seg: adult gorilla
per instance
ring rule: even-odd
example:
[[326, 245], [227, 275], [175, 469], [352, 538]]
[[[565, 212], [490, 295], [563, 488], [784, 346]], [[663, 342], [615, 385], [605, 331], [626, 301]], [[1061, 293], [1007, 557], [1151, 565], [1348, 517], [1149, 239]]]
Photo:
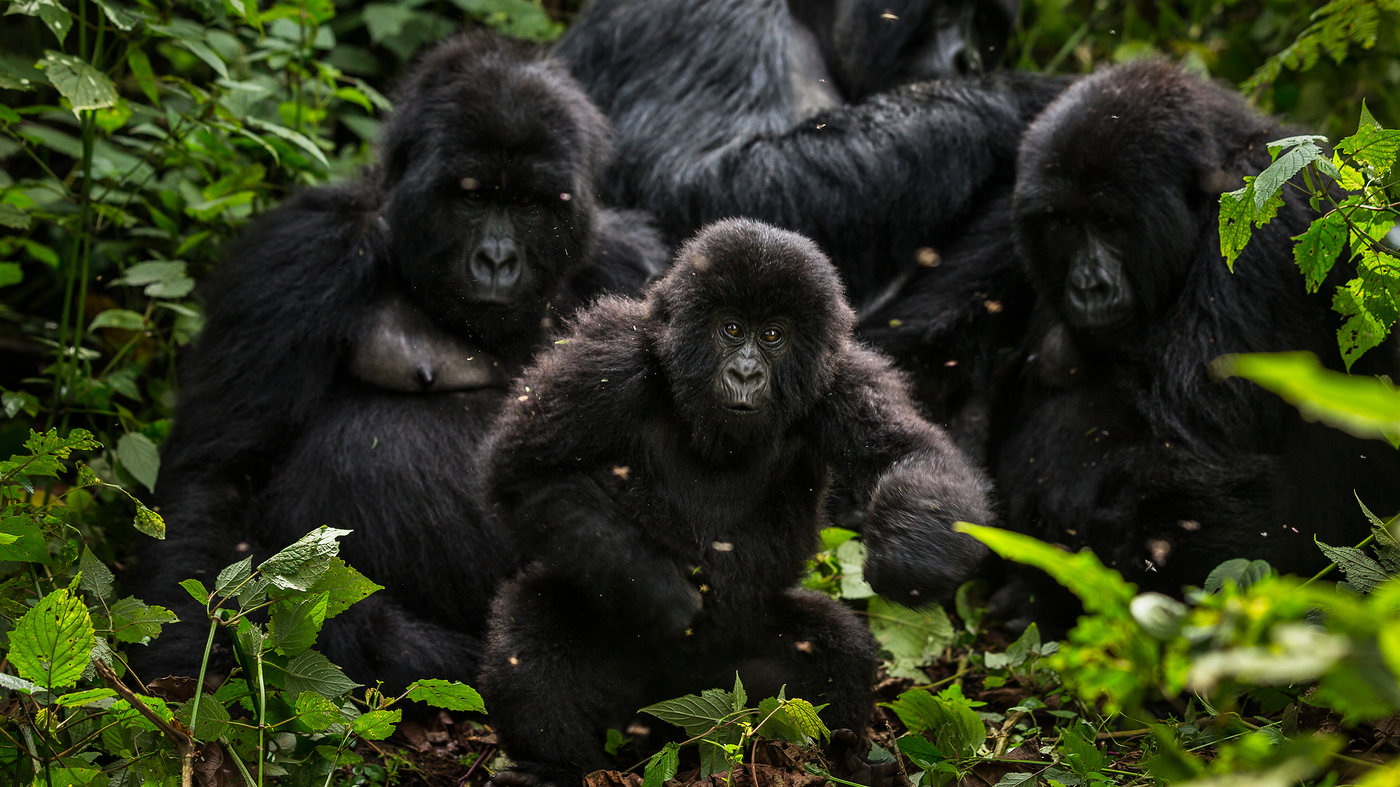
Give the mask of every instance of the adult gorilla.
[[[1074, 86], [1046, 110], [1024, 137], [1015, 197], [1016, 235], [1040, 297], [1019, 391], [1006, 412], [1007, 433], [998, 441], [996, 472], [1011, 528], [1074, 547], [1087, 546], [1141, 587], [1177, 593], [1229, 557], [1264, 558], [1282, 571], [1307, 572], [1325, 562], [1311, 538], [1350, 545], [1368, 530], [1352, 492], [1381, 514], [1400, 510], [1400, 453], [1309, 422], [1276, 396], [1242, 380], [1212, 381], [1208, 364], [1223, 353], [1309, 350], [1333, 368], [1341, 368], [1330, 289], [1308, 295], [1292, 259], [1293, 240], [1317, 214], [1286, 188], [1285, 203], [1271, 223], [1256, 231], [1231, 274], [1220, 255], [1218, 196], [1271, 163], [1266, 144], [1291, 132], [1248, 108], [1240, 96], [1157, 61], [1109, 68]], [[1392, 348], [1372, 352], [1353, 368], [1357, 373], [1400, 373]], [[1339, 263], [1327, 285], [1344, 282], [1353, 273]]]
[[604, 732], [653, 702], [732, 683], [737, 669], [754, 698], [786, 693], [818, 704], [829, 727], [863, 731], [872, 709], [875, 649], [867, 627], [846, 608], [819, 594], [794, 589], [817, 545], [827, 483], [846, 486], [866, 509], [867, 577], [876, 590], [911, 605], [935, 599], [967, 578], [984, 549], [950, 527], [959, 520], [989, 523], [988, 485], [939, 430], [921, 419], [889, 361], [852, 340], [853, 317], [834, 269], [810, 240], [757, 222], [731, 219], [711, 225], [685, 245], [670, 273], [648, 288], [645, 300], [607, 298], [580, 315], [569, 343], [552, 348], [523, 374], [488, 443], [488, 492], [514, 536], [536, 561], [497, 598], [480, 685], [502, 744], [517, 763], [512, 773], [496, 775], [497, 784], [579, 784], [583, 771], [603, 767]]
[[147, 675], [194, 674], [202, 648], [203, 615], [174, 583], [192, 575], [210, 585], [215, 571], [250, 554], [259, 560], [323, 523], [355, 530], [341, 550], [347, 562], [387, 588], [327, 623], [320, 644], [326, 654], [359, 681], [382, 680], [394, 688], [420, 677], [473, 679], [488, 603], [496, 585], [518, 566], [515, 554], [479, 507], [477, 444], [504, 398], [509, 378], [545, 340], [552, 300], [578, 303], [610, 285], [633, 291], [664, 266], [666, 251], [641, 217], [595, 210], [593, 179], [606, 154], [606, 123], [563, 69], [512, 42], [473, 36], [436, 49], [407, 77], [382, 137], [381, 166], [362, 181], [303, 193], [250, 227], [207, 293], [208, 327], [184, 366], [179, 416], [165, 450], [159, 498], [171, 536], [146, 554], [146, 598], [177, 609], [186, 623], [170, 628], [139, 666]]
[[[1017, 337], [1026, 309], [1011, 308], [1027, 296], [1008, 240], [1009, 202], [994, 197], [1010, 191], [1018, 139], [1031, 118], [1064, 86], [1062, 80], [1022, 75], [974, 76], [996, 60], [1014, 17], [1014, 4], [997, 0], [904, 0], [593, 0], [556, 49], [618, 131], [620, 153], [601, 182], [605, 199], [654, 211], [669, 242], [676, 243], [710, 221], [735, 215], [759, 219], [812, 237], [834, 259], [871, 338], [918, 374], [921, 397], [940, 421], [953, 410], [990, 373], [976, 362], [1005, 343], [999, 322], [1016, 322], [1009, 335]], [[965, 241], [968, 219], [995, 213], [975, 242]], [[967, 77], [899, 86], [913, 81], [961, 75]]]

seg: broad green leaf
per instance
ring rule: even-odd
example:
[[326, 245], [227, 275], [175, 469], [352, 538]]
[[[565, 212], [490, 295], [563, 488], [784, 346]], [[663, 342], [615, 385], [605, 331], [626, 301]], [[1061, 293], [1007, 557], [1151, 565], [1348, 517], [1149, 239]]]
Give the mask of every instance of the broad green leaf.
[[341, 720], [341, 714], [336, 705], [329, 700], [314, 692], [308, 691], [300, 694], [297, 698], [295, 706], [296, 714], [304, 724], [314, 731], [319, 732], [324, 731], [333, 724]]
[[122, 31], [131, 31], [135, 25], [141, 21], [140, 17], [130, 9], [112, 0], [94, 0], [100, 6], [111, 23]]
[[1252, 184], [1236, 191], [1222, 193], [1219, 200], [1220, 206], [1218, 220], [1221, 253], [1230, 269], [1250, 239], [1253, 227], [1251, 221], [1254, 210], [1254, 189]]
[[1326, 544], [1315, 538], [1318, 547], [1331, 562], [1336, 564], [1346, 577], [1347, 582], [1359, 592], [1368, 593], [1378, 585], [1390, 580], [1381, 566], [1358, 549], [1351, 547], [1334, 547]]
[[951, 751], [964, 758], [973, 756], [986, 738], [986, 728], [961, 691], [961, 687], [955, 684], [935, 695], [924, 689], [916, 689], [903, 693], [892, 703], [883, 704], [895, 712], [911, 732], [932, 734], [934, 742], [940, 751]]
[[251, 556], [228, 566], [221, 570], [215, 581], [214, 594], [220, 596], [227, 597], [240, 589], [252, 576], [252, 557]]
[[398, 710], [375, 710], [363, 714], [354, 720], [351, 725], [352, 732], [362, 738], [369, 740], [381, 740], [392, 735], [402, 716], [402, 712]]
[[106, 75], [78, 57], [51, 50], [47, 50], [43, 59], [35, 65], [43, 69], [48, 79], [69, 102], [75, 115], [79, 114], [81, 110], [94, 110], [112, 106], [118, 101], [118, 95], [114, 85]]
[[1295, 261], [1305, 278], [1308, 292], [1316, 292], [1345, 248], [1348, 236], [1345, 216], [1339, 211], [1333, 211], [1312, 222], [1307, 232], [1292, 238], [1296, 243], [1293, 252]]
[[1235, 376], [1244, 377], [1277, 394], [1297, 408], [1306, 419], [1320, 421], [1360, 437], [1400, 440], [1400, 392], [1387, 382], [1374, 377], [1352, 376], [1326, 369], [1311, 353], [1227, 354], [1211, 364], [1212, 374], [1222, 377]]
[[160, 465], [160, 459], [157, 447], [148, 437], [138, 432], [123, 434], [118, 442], [116, 455], [123, 468], [134, 478], [149, 490], [154, 492]]
[[816, 709], [807, 700], [799, 698], [792, 698], [783, 706], [790, 723], [806, 735], [818, 741], [824, 741], [830, 737], [830, 731], [820, 719]]
[[11, 286], [22, 282], [24, 277], [21, 267], [18, 263], [8, 262], [0, 262], [0, 287]]
[[145, 295], [153, 297], [178, 299], [188, 295], [193, 289], [195, 282], [186, 275], [186, 263], [178, 260], [151, 260], [135, 264], [127, 269], [123, 276], [113, 281], [111, 285], [143, 286]]
[[841, 572], [841, 598], [855, 600], [875, 597], [875, 592], [864, 579], [863, 570], [867, 552], [863, 543], [858, 540], [847, 540], [834, 549], [833, 554], [839, 564]]
[[48, 539], [42, 528], [27, 517], [7, 517], [0, 520], [0, 560], [8, 560], [49, 564], [50, 558], [47, 547]]
[[731, 713], [733, 705], [733, 694], [721, 689], [706, 689], [699, 695], [692, 694], [658, 703], [640, 709], [638, 713], [648, 713], [669, 723], [682, 727], [691, 737], [703, 734]]
[[928, 677], [917, 668], [932, 663], [952, 642], [956, 633], [942, 605], [932, 604], [916, 610], [899, 605], [878, 596], [869, 600], [867, 615], [872, 633], [884, 649], [889, 652], [893, 663], [887, 670], [890, 675], [924, 681]]
[[145, 320], [143, 315], [134, 311], [123, 309], [108, 309], [98, 314], [89, 325], [89, 331], [93, 332], [102, 328], [114, 328], [131, 331], [140, 331], [145, 330]]
[[339, 546], [337, 539], [353, 531], [322, 526], [303, 537], [293, 544], [277, 553], [259, 566], [259, 570], [272, 584], [281, 589], [305, 591], [312, 587], [329, 568], [332, 559], [338, 554]]
[[12, 203], [0, 203], [0, 225], [14, 229], [23, 230], [29, 228], [31, 221], [31, 216]]
[[1234, 581], [1241, 590], [1246, 590], [1264, 578], [1273, 574], [1273, 569], [1267, 561], [1236, 558], [1224, 562], [1211, 571], [1204, 583], [1203, 589], [1209, 593], [1217, 593], [1227, 581]]
[[338, 699], [361, 685], [350, 680], [344, 673], [321, 654], [313, 650], [308, 650], [290, 659], [287, 666], [284, 684], [284, 690], [287, 696], [294, 698], [306, 691], [312, 691], [329, 699]]
[[112, 593], [114, 576], [112, 572], [100, 561], [95, 558], [90, 549], [85, 546], [79, 561], [79, 569], [82, 575], [81, 582], [81, 587], [99, 598], [105, 599]]
[[141, 533], [162, 541], [165, 537], [166, 530], [163, 518], [154, 511], [139, 502], [134, 520], [134, 527]]
[[645, 767], [642, 787], [662, 787], [666, 781], [674, 778], [677, 772], [679, 763], [678, 746], [677, 742], [672, 741], [666, 743], [663, 748], [651, 757]]
[[1085, 550], [1074, 554], [1027, 536], [1011, 531], [959, 522], [954, 525], [956, 530], [973, 536], [1004, 558], [1041, 568], [1080, 598], [1087, 611], [1122, 615], [1128, 613], [1128, 606], [1136, 593], [1135, 586], [1124, 581], [1118, 573], [1105, 567], [1092, 552]]
[[1316, 141], [1326, 142], [1326, 138], [1318, 136], [1291, 137], [1268, 144], [1271, 151], [1280, 147], [1292, 147], [1287, 152], [1280, 156], [1255, 179], [1254, 186], [1254, 203], [1256, 211], [1263, 211], [1268, 200], [1279, 192], [1284, 184], [1308, 164], [1322, 156], [1322, 151]]
[[947, 758], [932, 742], [917, 734], [908, 734], [896, 740], [896, 747], [919, 767], [926, 770], [931, 769]]
[[5, 14], [23, 14], [40, 18], [48, 27], [62, 45], [72, 24], [72, 17], [69, 11], [57, 0], [11, 0]]
[[267, 122], [252, 116], [245, 118], [245, 122], [252, 127], [274, 134], [301, 148], [309, 154], [324, 167], [330, 166], [323, 152], [314, 142], [298, 132], [294, 131], [283, 126]]
[[178, 622], [178, 617], [168, 609], [158, 606], [149, 605], [137, 599], [129, 597], [121, 599], [110, 607], [110, 616], [113, 635], [122, 642], [139, 643], [159, 636], [163, 624]]
[[1337, 149], [1372, 167], [1378, 177], [1384, 177], [1390, 170], [1400, 152], [1400, 130], [1386, 130], [1377, 122], [1363, 102], [1361, 116], [1357, 133], [1338, 142]]
[[410, 685], [407, 695], [407, 699], [424, 703], [434, 707], [466, 712], [485, 712], [485, 706], [479, 693], [471, 687], [461, 683], [437, 679], [421, 679]]
[[127, 62], [132, 74], [137, 80], [142, 90], [154, 106], [160, 107], [159, 91], [156, 79], [147, 55], [139, 49], [131, 48], [127, 56]]
[[[199, 717], [192, 731], [194, 738], [203, 741], [212, 741], [228, 734], [232, 727], [230, 723], [231, 717], [226, 707], [213, 696], [206, 693], [201, 698], [199, 706]], [[194, 704], [192, 700], [182, 703], [175, 717], [188, 727]]]
[[18, 621], [10, 634], [9, 660], [20, 676], [51, 689], [72, 685], [80, 678], [88, 664], [89, 656], [95, 641], [95, 630], [85, 605], [67, 589], [58, 589], [45, 596]]
[[396, 36], [413, 20], [415, 13], [413, 9], [407, 6], [384, 3], [367, 3], [362, 10], [362, 16], [372, 42], [377, 44], [386, 39]]
[[318, 594], [280, 601], [273, 604], [268, 627], [269, 642], [284, 655], [295, 656], [313, 645], [325, 619], [328, 593]]
[[761, 737], [784, 741], [799, 745], [806, 745], [810, 739], [791, 720], [779, 700], [775, 698], [766, 698], [759, 703], [756, 721], [759, 725], [757, 731]]
[[375, 592], [384, 588], [369, 580], [337, 557], [330, 560], [330, 565], [310, 589], [311, 593], [327, 593], [329, 597], [326, 613], [326, 619], [334, 617]]

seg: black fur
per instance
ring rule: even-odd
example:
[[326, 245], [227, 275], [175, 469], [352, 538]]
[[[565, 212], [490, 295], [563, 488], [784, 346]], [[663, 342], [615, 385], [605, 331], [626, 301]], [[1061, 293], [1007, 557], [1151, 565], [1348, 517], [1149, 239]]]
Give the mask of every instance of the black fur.
[[[1268, 142], [1296, 133], [1251, 110], [1238, 95], [1158, 61], [1106, 69], [1071, 88], [1036, 121], [1023, 140], [1015, 199], [1017, 239], [1040, 295], [1018, 394], [1008, 405], [1006, 431], [998, 440], [997, 478], [1010, 527], [1075, 548], [1089, 545], [1107, 563], [1144, 588], [1178, 594], [1184, 584], [1201, 584], [1210, 570], [1229, 557], [1264, 558], [1282, 571], [1307, 572], [1325, 563], [1311, 538], [1352, 545], [1368, 531], [1352, 493], [1383, 514], [1400, 509], [1400, 462], [1394, 449], [1303, 420], [1292, 406], [1245, 380], [1212, 381], [1207, 365], [1223, 353], [1309, 350], [1333, 368], [1342, 368], [1335, 334], [1340, 318], [1329, 309], [1332, 287], [1349, 275], [1341, 264], [1321, 293], [1308, 295], [1292, 257], [1293, 240], [1316, 215], [1296, 192], [1285, 188], [1285, 205], [1273, 221], [1257, 231], [1230, 273], [1219, 252], [1218, 196], [1269, 165]], [[1121, 265], [1132, 310], [1114, 317], [1127, 300], [1074, 294], [1066, 282], [1074, 258], [1092, 246], [1095, 237]], [[1397, 373], [1394, 347], [1374, 350], [1355, 371]], [[1087, 297], [1116, 305], [1089, 314], [1073, 305]], [[1112, 324], [1092, 325], [1094, 313]]]
[[[473, 680], [489, 601], [498, 583], [518, 569], [518, 555], [481, 509], [477, 444], [503, 400], [507, 380], [546, 339], [547, 300], [577, 304], [608, 288], [634, 292], [665, 263], [664, 248], [640, 216], [594, 209], [592, 179], [607, 154], [605, 122], [562, 68], [515, 44], [478, 36], [452, 41], [429, 54], [407, 78], [383, 133], [382, 166], [356, 183], [306, 191], [250, 226], [206, 291], [208, 326], [184, 365], [177, 423], [165, 447], [158, 494], [170, 536], [143, 556], [143, 598], [175, 608], [186, 622], [168, 627], [150, 654], [135, 653], [143, 678], [195, 672], [205, 636], [204, 616], [175, 584], [188, 576], [212, 585], [217, 570], [250, 554], [258, 561], [322, 524], [355, 530], [341, 542], [345, 561], [387, 588], [326, 624], [318, 646], [356, 680], [398, 687], [422, 676]], [[521, 193], [554, 196], [535, 212], [512, 212], [514, 233], [502, 231], [526, 265], [510, 303], [483, 301], [469, 291], [462, 265], [480, 246], [460, 180], [468, 175]], [[214, 668], [228, 668], [227, 651], [221, 648]]]
[[[1007, 227], [1017, 141], [1028, 123], [1067, 83], [1062, 79], [1013, 74], [959, 76], [952, 58], [927, 57], [931, 47], [995, 48], [1003, 43], [1015, 10], [1002, 2], [821, 0], [593, 0], [556, 49], [618, 131], [619, 153], [601, 183], [605, 200], [655, 211], [668, 242], [676, 243], [707, 223], [733, 215], [758, 219], [811, 237], [832, 258], [862, 319], [859, 331], [914, 375], [916, 391], [930, 418], [951, 425], [959, 444], [981, 455], [986, 409], [981, 396], [992, 384], [1001, 347], [1014, 347], [1023, 329], [1029, 291], [1015, 262]], [[814, 99], [811, 86], [835, 85]], [[941, 264], [922, 266], [935, 251]], [[973, 25], [956, 24], [968, 11]], [[1006, 307], [989, 312], [987, 301]]]
[[[885, 595], [913, 604], [935, 600], [967, 576], [983, 553], [979, 544], [950, 530], [953, 521], [989, 522], [986, 480], [959, 455], [941, 431], [919, 418], [901, 379], [885, 359], [852, 341], [853, 321], [836, 271], [811, 241], [792, 233], [747, 220], [728, 220], [708, 227], [686, 245], [668, 274], [649, 288], [645, 300], [606, 298], [579, 316], [567, 343], [551, 349], [523, 374], [488, 444], [488, 490], [506, 526], [536, 562], [497, 599], [480, 685], [503, 745], [533, 780], [576, 782], [583, 771], [601, 766], [603, 731], [649, 703], [732, 682], [737, 669], [756, 698], [778, 690], [830, 705], [823, 714], [829, 726], [863, 729], [870, 708], [875, 649], [866, 628], [836, 602], [793, 588], [816, 547], [828, 481], [849, 489], [866, 510], [867, 580]], [[728, 413], [717, 378], [725, 369], [726, 317], [785, 326], [785, 343], [768, 369], [766, 404], [756, 413]]]

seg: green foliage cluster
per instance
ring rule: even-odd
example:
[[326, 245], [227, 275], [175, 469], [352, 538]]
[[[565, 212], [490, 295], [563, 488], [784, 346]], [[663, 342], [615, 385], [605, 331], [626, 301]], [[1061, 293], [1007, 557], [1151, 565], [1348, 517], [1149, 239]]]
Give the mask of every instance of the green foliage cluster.
[[[86, 547], [81, 531], [69, 522], [102, 489], [128, 499], [136, 506], [135, 528], [152, 537], [164, 538], [162, 518], [119, 488], [105, 483], [71, 454], [101, 448], [88, 431], [74, 428], [67, 437], [32, 432], [23, 453], [0, 463], [0, 641], [5, 654], [0, 673], [0, 694], [13, 700], [0, 723], [0, 778], [15, 785], [189, 785], [196, 768], [232, 763], [247, 785], [264, 785], [270, 777], [284, 776], [299, 784], [329, 784], [336, 771], [363, 763], [353, 747], [357, 740], [382, 740], [393, 733], [402, 711], [391, 707], [405, 699], [455, 711], [484, 712], [480, 696], [468, 686], [441, 680], [419, 680], [394, 698], [373, 687], [354, 697], [359, 686], [312, 647], [323, 623], [380, 588], [336, 557], [344, 531], [322, 527], [254, 567], [250, 558], [221, 570], [212, 590], [192, 578], [181, 585], [206, 608], [211, 631], [199, 677], [179, 702], [153, 695], [127, 667], [122, 650], [147, 644], [177, 617], [168, 610], [115, 592], [113, 572]], [[238, 667], [215, 688], [205, 683], [209, 649], [218, 626], [230, 630]]]

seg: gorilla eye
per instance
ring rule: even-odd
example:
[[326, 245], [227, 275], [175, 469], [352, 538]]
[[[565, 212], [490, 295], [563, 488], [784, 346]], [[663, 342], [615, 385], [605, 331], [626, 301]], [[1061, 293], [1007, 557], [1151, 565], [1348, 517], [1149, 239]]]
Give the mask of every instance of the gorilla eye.
[[763, 331], [760, 338], [763, 342], [769, 344], [777, 344], [783, 337], [782, 333], [777, 327], [769, 327]]
[[742, 328], [737, 322], [729, 321], [724, 324], [723, 329], [724, 333], [728, 336], [735, 339], [742, 338], [744, 333]]

